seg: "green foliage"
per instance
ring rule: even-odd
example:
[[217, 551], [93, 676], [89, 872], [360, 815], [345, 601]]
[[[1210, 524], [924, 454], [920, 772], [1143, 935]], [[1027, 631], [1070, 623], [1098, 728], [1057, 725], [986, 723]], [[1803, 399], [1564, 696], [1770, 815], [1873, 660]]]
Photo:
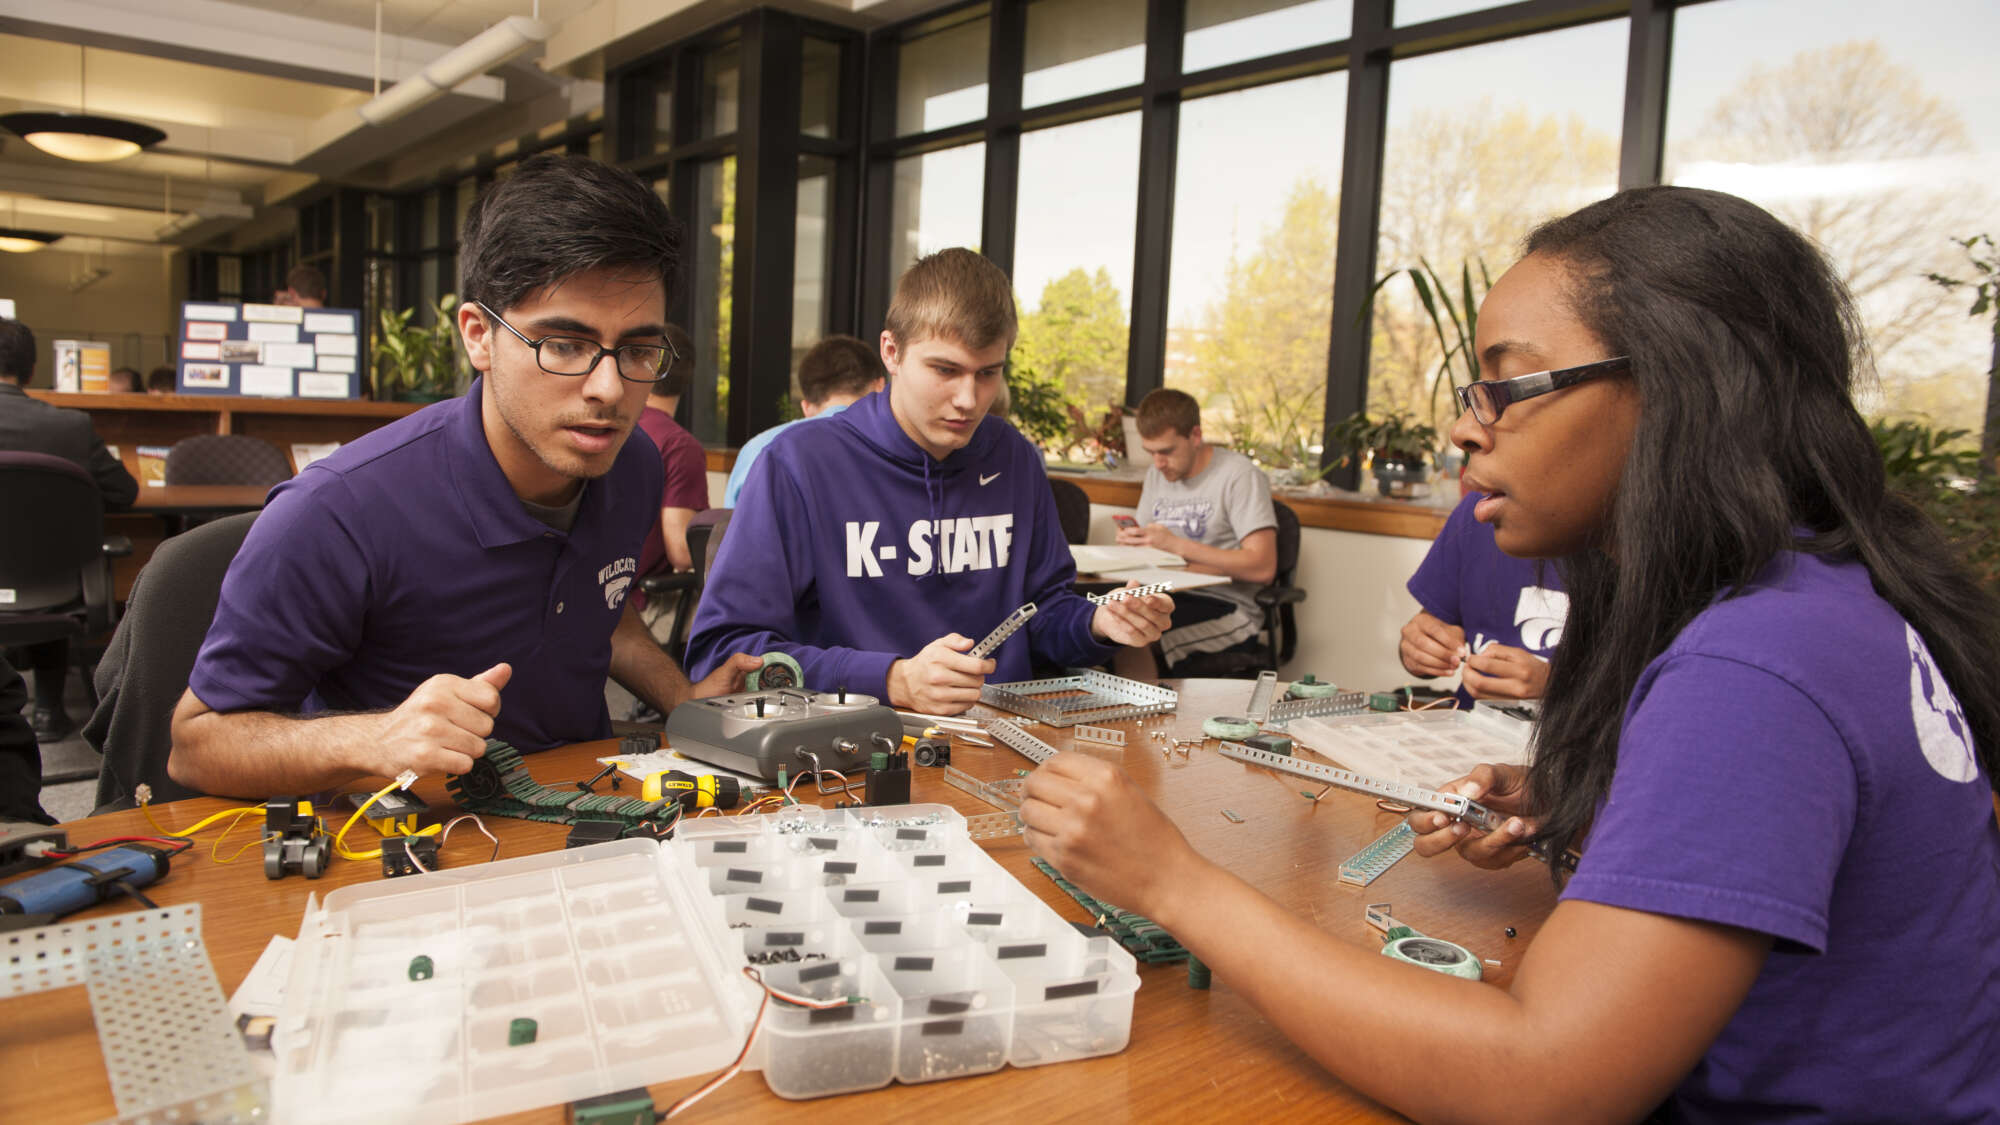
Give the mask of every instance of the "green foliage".
[[[1376, 294], [1399, 276], [1408, 278], [1427, 317], [1442, 357], [1427, 396], [1431, 427], [1438, 425], [1438, 392], [1479, 380], [1479, 371], [1475, 340], [1479, 304], [1493, 283], [1483, 258], [1461, 264], [1456, 302], [1449, 286], [1425, 258], [1419, 256], [1419, 266], [1393, 271], [1380, 278], [1371, 289], [1363, 318], [1373, 315]], [[1477, 263], [1481, 288], [1474, 290], [1472, 267]]]
[[1230, 260], [1221, 297], [1205, 310], [1201, 331], [1173, 348], [1188, 355], [1191, 391], [1202, 403], [1204, 436], [1243, 452], [1265, 465], [1318, 471], [1330, 337], [1333, 267], [1338, 228], [1338, 193], [1307, 177], [1293, 186], [1280, 219], [1265, 230], [1251, 254]]
[[1871, 431], [1883, 455], [1889, 488], [1912, 501], [1938, 524], [1959, 549], [1964, 562], [1987, 589], [2000, 597], [2000, 484], [1991, 475], [1975, 480], [1967, 476], [1977, 470], [1979, 455], [1966, 447], [1967, 430], [1936, 430], [1921, 422], [1904, 421], [1872, 423]]
[[1129, 343], [1126, 302], [1105, 269], [1088, 272], [1079, 267], [1046, 283], [1036, 310], [1021, 316], [1008, 374], [1009, 416], [1017, 428], [1047, 452], [1061, 458], [1084, 446], [1095, 457], [1108, 447], [1084, 414], [1089, 404], [1106, 403], [1115, 411], [1123, 399]]
[[[1977, 276], [1970, 280], [1954, 278], [1935, 272], [1926, 273], [1926, 277], [1948, 291], [1970, 286], [1975, 298], [1967, 314], [1976, 319], [1991, 315], [1993, 336], [2000, 343], [2000, 250], [1989, 235], [1983, 233], [1966, 238], [1952, 240], [1963, 248]], [[1985, 249], [1983, 255], [1980, 248], [1983, 244]]]
[[1010, 363], [1007, 376], [1010, 400], [1008, 410], [1009, 419], [1020, 432], [1044, 451], [1060, 456], [1066, 454], [1071, 443], [1069, 439], [1071, 424], [1069, 410], [1074, 403], [1059, 381], [1045, 376], [1033, 366], [1022, 361], [1017, 347], [1015, 358]]
[[1421, 462], [1429, 458], [1439, 441], [1439, 432], [1434, 425], [1417, 422], [1413, 415], [1400, 411], [1389, 412], [1379, 417], [1371, 417], [1364, 410], [1333, 424], [1327, 437], [1347, 450], [1341, 464], [1356, 462], [1363, 452], [1372, 454], [1375, 461], [1396, 460]]
[[446, 397], [459, 393], [463, 384], [455, 312], [458, 300], [455, 293], [441, 295], [434, 309], [434, 322], [428, 326], [415, 322], [416, 309], [380, 310], [377, 334], [371, 352], [377, 398], [383, 399], [409, 396]]

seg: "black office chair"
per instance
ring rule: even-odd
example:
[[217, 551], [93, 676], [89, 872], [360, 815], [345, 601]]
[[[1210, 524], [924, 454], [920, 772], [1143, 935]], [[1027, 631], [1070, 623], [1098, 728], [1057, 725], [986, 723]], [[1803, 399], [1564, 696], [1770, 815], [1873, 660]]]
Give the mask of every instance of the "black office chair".
[[641, 579], [640, 588], [649, 599], [670, 596], [676, 597], [674, 624], [663, 647], [678, 662], [685, 664], [685, 650], [691, 623], [706, 577], [713, 565], [723, 535], [733, 513], [733, 508], [710, 508], [696, 514], [685, 531], [693, 567], [690, 571], [657, 573]]
[[1274, 579], [1256, 592], [1255, 600], [1264, 618], [1259, 638], [1218, 652], [1192, 654], [1166, 670], [1166, 675], [1176, 677], [1254, 678], [1264, 671], [1275, 671], [1295, 654], [1297, 639], [1295, 606], [1306, 599], [1307, 591], [1292, 585], [1299, 556], [1301, 533], [1297, 514], [1283, 502], [1272, 501], [1277, 522], [1277, 558]]
[[97, 812], [133, 806], [135, 788], [143, 782], [151, 787], [155, 801], [169, 801], [202, 794], [172, 781], [167, 772], [173, 712], [188, 683], [192, 668], [216, 610], [223, 579], [258, 513], [225, 517], [163, 541], [133, 584], [125, 615], [97, 667], [95, 681], [100, 700], [82, 729], [83, 738], [104, 757], [96, 791]]
[[1049, 482], [1055, 501], [1066, 542], [1070, 544], [1085, 544], [1088, 539], [1090, 516], [1090, 499], [1081, 487], [1072, 482], [1050, 477]]
[[[111, 559], [131, 554], [132, 544], [124, 535], [104, 535], [102, 494], [86, 470], [67, 459], [41, 453], [0, 451], [0, 555], [0, 646], [24, 646], [59, 640], [73, 641], [108, 633], [116, 622]], [[87, 650], [73, 643], [70, 659], [87, 663]]]
[[164, 484], [169, 485], [274, 485], [291, 478], [293, 474], [288, 456], [277, 447], [261, 439], [245, 435], [225, 434], [204, 434], [181, 439], [170, 448], [164, 468]]

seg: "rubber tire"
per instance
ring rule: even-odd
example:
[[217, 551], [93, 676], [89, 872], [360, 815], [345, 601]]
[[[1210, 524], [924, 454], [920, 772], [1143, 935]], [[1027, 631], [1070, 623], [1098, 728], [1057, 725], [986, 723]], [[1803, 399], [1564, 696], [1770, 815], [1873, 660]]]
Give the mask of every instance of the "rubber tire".
[[267, 880], [281, 880], [286, 874], [283, 857], [283, 840], [274, 839], [266, 842], [264, 848], [264, 869]]
[[314, 840], [305, 846], [301, 859], [301, 871], [307, 878], [318, 879], [326, 872], [330, 851], [330, 840], [323, 836]]
[[505, 787], [497, 767], [489, 760], [483, 757], [474, 760], [472, 768], [459, 776], [460, 786], [465, 797], [474, 802], [486, 802], [504, 795]]

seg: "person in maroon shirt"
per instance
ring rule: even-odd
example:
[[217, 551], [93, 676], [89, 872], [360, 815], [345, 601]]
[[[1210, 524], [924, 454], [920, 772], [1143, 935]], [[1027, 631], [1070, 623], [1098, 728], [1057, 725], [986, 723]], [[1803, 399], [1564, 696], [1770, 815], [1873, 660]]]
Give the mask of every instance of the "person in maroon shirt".
[[[668, 324], [666, 339], [678, 357], [668, 376], [655, 384], [638, 424], [658, 449], [665, 476], [659, 518], [644, 544], [639, 562], [639, 575], [644, 576], [669, 570], [686, 571], [694, 566], [686, 541], [687, 528], [695, 515], [709, 508], [706, 454], [699, 441], [673, 419], [680, 399], [688, 387], [695, 365], [693, 343], [683, 328]], [[635, 594], [643, 611], [643, 595]]]

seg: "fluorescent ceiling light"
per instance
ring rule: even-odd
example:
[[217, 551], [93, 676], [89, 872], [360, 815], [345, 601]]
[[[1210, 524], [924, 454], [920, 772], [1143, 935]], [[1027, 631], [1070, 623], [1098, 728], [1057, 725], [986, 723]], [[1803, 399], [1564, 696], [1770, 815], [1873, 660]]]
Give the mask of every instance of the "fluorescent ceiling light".
[[395, 84], [358, 108], [359, 116], [371, 125], [382, 125], [403, 116], [466, 81], [514, 58], [524, 51], [547, 40], [549, 31], [545, 23], [526, 17], [512, 15], [427, 65], [420, 73]]

